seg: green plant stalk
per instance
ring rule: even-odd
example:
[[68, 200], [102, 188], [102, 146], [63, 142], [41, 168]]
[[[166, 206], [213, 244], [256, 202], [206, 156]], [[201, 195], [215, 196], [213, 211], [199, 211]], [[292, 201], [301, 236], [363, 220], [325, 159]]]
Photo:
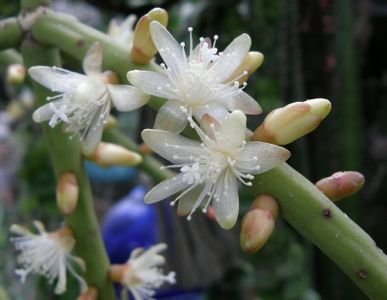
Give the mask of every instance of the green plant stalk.
[[[79, 187], [79, 194], [78, 203], [76, 209], [72, 214], [65, 216], [65, 223], [70, 226], [75, 236], [76, 241], [75, 250], [76, 254], [84, 260], [87, 268], [84, 277], [89, 285], [94, 286], [99, 290], [99, 299], [114, 300], [114, 293], [112, 285], [107, 276], [109, 263], [99, 231], [99, 225], [94, 211], [90, 186], [86, 175], [83, 166], [79, 140], [77, 136], [70, 140], [68, 135], [64, 134], [59, 125], [55, 128], [50, 128], [47, 124], [43, 124], [43, 129], [44, 135], [47, 142], [56, 177], [60, 176], [63, 172], [71, 172], [75, 174]], [[53, 64], [59, 65], [59, 52], [55, 49], [48, 49], [41, 46], [31, 39], [26, 38], [23, 43], [22, 48], [23, 57], [27, 66]], [[40, 86], [35, 86], [38, 105], [43, 104], [49, 93]]]
[[266, 193], [276, 198], [279, 202], [282, 216], [299, 232], [316, 245], [342, 269], [359, 287], [370, 299], [385, 299], [387, 292], [387, 256], [376, 246], [374, 240], [346, 215], [331, 201], [327, 198], [308, 180], [288, 165], [284, 163], [283, 165], [263, 174], [257, 175], [253, 184], [253, 188], [256, 194]]
[[5, 49], [18, 47], [21, 41], [23, 33], [21, 28], [16, 18], [12, 16], [12, 18], [5, 19], [1, 21], [0, 22], [0, 50], [5, 50]]
[[[155, 181], [159, 182], [164, 180], [167, 178], [172, 177], [174, 173], [167, 169], [160, 169], [163, 165], [156, 159], [149, 155], [144, 155], [143, 160], [137, 167], [144, 172], [152, 177]], [[117, 129], [115, 128], [105, 129], [103, 136], [103, 140], [113, 143], [118, 144], [132, 151], [138, 152], [138, 145], [128, 137]]]

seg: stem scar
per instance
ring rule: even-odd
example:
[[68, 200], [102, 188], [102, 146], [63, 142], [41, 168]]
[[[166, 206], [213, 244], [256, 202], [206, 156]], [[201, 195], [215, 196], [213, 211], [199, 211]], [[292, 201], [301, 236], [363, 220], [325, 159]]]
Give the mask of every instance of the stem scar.
[[325, 208], [324, 210], [323, 208], [322, 215], [323, 217], [327, 218], [331, 218], [332, 216], [331, 210], [329, 208]]
[[366, 279], [368, 277], [368, 273], [365, 269], [361, 269], [357, 272], [356, 273], [357, 277], [361, 279]]

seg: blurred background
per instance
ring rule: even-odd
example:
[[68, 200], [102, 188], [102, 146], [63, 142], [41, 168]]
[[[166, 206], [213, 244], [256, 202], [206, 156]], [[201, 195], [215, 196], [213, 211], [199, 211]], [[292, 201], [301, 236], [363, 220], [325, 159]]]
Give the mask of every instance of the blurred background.
[[[333, 104], [332, 112], [316, 131], [291, 145], [292, 156], [289, 163], [314, 182], [337, 171], [354, 170], [362, 172], [366, 178], [365, 188], [356, 196], [344, 200], [338, 205], [374, 238], [381, 249], [387, 250], [386, 222], [387, 166], [387, 42], [387, 1], [377, 0], [342, 1], [324, 0], [311, 1], [249, 0], [146, 0], [66, 1], [52, 1], [56, 10], [72, 14], [85, 23], [105, 32], [110, 18], [124, 18], [130, 14], [141, 16], [157, 5], [167, 9], [170, 15], [169, 29], [179, 41], [188, 41], [187, 27], [192, 26], [197, 37], [219, 35], [218, 48], [223, 49], [233, 38], [246, 31], [253, 39], [252, 50], [261, 51], [265, 56], [264, 63], [249, 80], [246, 91], [262, 104], [264, 115], [276, 108], [291, 102], [315, 98], [328, 98]], [[96, 209], [103, 225], [103, 232], [111, 260], [115, 262], [124, 262], [128, 254], [122, 253], [138, 246], [146, 246], [165, 239], [173, 231], [174, 242], [168, 255], [182, 264], [182, 281], [177, 290], [170, 288], [159, 293], [159, 299], [261, 299], [268, 300], [367, 299], [328, 258], [291, 228], [285, 221], [279, 219], [275, 232], [264, 249], [254, 255], [245, 255], [239, 251], [238, 231], [225, 233], [198, 214], [195, 226], [188, 227], [184, 219], [179, 221], [168, 208], [143, 206], [141, 198], [151, 183], [150, 179], [131, 168], [113, 168], [106, 171], [88, 162], [86, 166], [92, 182]], [[74, 291], [60, 297], [52, 295], [50, 287], [43, 281], [32, 276], [23, 287], [13, 273], [16, 255], [9, 245], [8, 227], [15, 222], [28, 224], [34, 219], [42, 220], [54, 229], [61, 219], [55, 207], [55, 184], [46, 146], [37, 125], [30, 119], [34, 98], [27, 83], [16, 85], [8, 83], [4, 72], [10, 53], [0, 52], [0, 299], [74, 299]], [[140, 129], [152, 126], [151, 118], [154, 113], [148, 108], [134, 113], [117, 115], [120, 127], [133, 138], [138, 140]], [[18, 1], [0, 0], [0, 18], [17, 15], [19, 9]], [[242, 212], [247, 209], [252, 198], [247, 189], [241, 196]], [[79, 70], [79, 63], [64, 55], [63, 60], [66, 67]], [[261, 121], [261, 117], [249, 120], [251, 130]], [[147, 230], [142, 232], [144, 220], [147, 220]], [[14, 52], [15, 61], [20, 59]], [[172, 261], [171, 268], [178, 263]]]

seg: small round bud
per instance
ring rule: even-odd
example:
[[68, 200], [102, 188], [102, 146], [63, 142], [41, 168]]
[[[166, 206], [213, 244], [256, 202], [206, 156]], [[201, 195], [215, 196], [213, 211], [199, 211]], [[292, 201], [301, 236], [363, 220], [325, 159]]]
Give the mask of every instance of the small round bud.
[[6, 82], [13, 85], [19, 85], [23, 83], [25, 79], [26, 73], [26, 68], [21, 64], [11, 64], [7, 66], [6, 73]]
[[79, 189], [76, 176], [72, 173], [68, 172], [60, 175], [58, 181], [56, 189], [56, 198], [58, 207], [61, 212], [66, 215], [71, 214], [76, 208], [78, 200], [79, 193]]
[[255, 209], [261, 209], [270, 212], [275, 220], [277, 219], [279, 211], [279, 208], [278, 203], [272, 196], [268, 195], [260, 195], [255, 198], [250, 207], [250, 210]]
[[255, 140], [281, 145], [286, 145], [316, 129], [320, 123], [329, 113], [331, 109], [331, 103], [326, 99], [319, 98], [305, 101], [292, 103], [284, 107], [276, 109], [269, 113], [262, 124], [254, 132], [252, 139]]
[[150, 24], [152, 21], [156, 21], [165, 26], [168, 24], [168, 15], [167, 11], [161, 8], [154, 8], [149, 12], [145, 15], [140, 18], [136, 25], [134, 32], [133, 42], [133, 46], [131, 51], [130, 56], [134, 63], [141, 64], [145, 64], [149, 62], [154, 56], [158, 52], [152, 40], [150, 33]]
[[138, 153], [128, 150], [121, 146], [115, 144], [107, 143], [100, 143], [97, 149], [93, 154], [86, 156], [86, 159], [90, 160], [100, 166], [104, 167], [120, 165], [129, 166], [133, 166], [138, 164], [142, 162], [142, 157]]
[[250, 51], [245, 57], [241, 64], [232, 74], [226, 81], [226, 82], [237, 79], [238, 84], [246, 82], [251, 75], [252, 74], [262, 65], [264, 58], [263, 54], [259, 52], [255, 51]]
[[261, 249], [266, 243], [273, 231], [275, 226], [275, 221], [271, 212], [266, 210], [260, 209], [253, 209], [248, 211], [242, 220], [241, 224], [240, 243], [242, 250], [249, 253], [254, 253]]
[[363, 186], [365, 181], [364, 177], [361, 173], [353, 171], [345, 171], [343, 172], [336, 172], [331, 176], [324, 178], [320, 180], [315, 184], [318, 189], [324, 193], [327, 197], [333, 201], [337, 201], [344, 198], [348, 197], [358, 192]]

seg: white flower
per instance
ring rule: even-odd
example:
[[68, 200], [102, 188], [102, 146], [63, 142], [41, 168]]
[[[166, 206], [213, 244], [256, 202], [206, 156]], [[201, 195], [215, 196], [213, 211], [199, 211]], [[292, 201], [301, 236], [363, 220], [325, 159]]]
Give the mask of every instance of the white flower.
[[33, 116], [34, 122], [41, 122], [49, 120], [49, 126], [54, 127], [61, 122], [65, 123], [65, 130], [73, 134], [80, 133], [83, 144], [83, 152], [86, 154], [92, 154], [96, 149], [101, 139], [103, 128], [109, 115], [112, 103], [119, 111], [130, 111], [138, 108], [143, 105], [148, 101], [149, 97], [145, 95], [135, 88], [127, 85], [118, 85], [108, 84], [104, 82], [101, 69], [102, 63], [102, 51], [99, 43], [94, 43], [87, 52], [83, 62], [83, 68], [86, 74], [84, 75], [56, 67], [38, 66], [29, 68], [29, 75], [35, 80], [52, 91], [62, 93], [53, 97], [48, 97], [49, 103], [41, 107], [34, 112]]
[[108, 27], [107, 34], [111, 37], [116, 41], [122, 45], [127, 49], [131, 49], [132, 48], [133, 40], [133, 28], [137, 18], [136, 16], [131, 14], [126, 19], [119, 23], [116, 19], [112, 19], [109, 23]]
[[[139, 300], [152, 299], [155, 294], [155, 289], [159, 288], [165, 281], [171, 284], [175, 284], [175, 272], [170, 272], [165, 276], [159, 266], [165, 263], [165, 258], [158, 253], [168, 248], [165, 244], [158, 244], [151, 247], [145, 251], [141, 248], [137, 248], [133, 250], [129, 259], [126, 264], [126, 267], [122, 277], [121, 284], [125, 287], [130, 290], [135, 300]], [[123, 289], [122, 294], [122, 298], [127, 299], [127, 290]]]
[[171, 204], [172, 206], [179, 200], [178, 214], [182, 215], [189, 214], [187, 218], [190, 220], [193, 213], [199, 206], [203, 206], [203, 212], [207, 212], [207, 207], [211, 204], [214, 209], [215, 217], [222, 228], [228, 229], [234, 226], [239, 212], [238, 181], [250, 186], [253, 175], [265, 172], [284, 162], [290, 155], [289, 151], [284, 148], [274, 145], [257, 141], [245, 142], [246, 122], [246, 116], [239, 110], [233, 112], [219, 124], [207, 114], [202, 119], [202, 130], [190, 119], [191, 124], [198, 134], [202, 142], [194, 141], [174, 133], [161, 130], [147, 129], [142, 132], [143, 139], [155, 152], [174, 163], [171, 167], [180, 168], [179, 174], [160, 183], [149, 192], [144, 199], [146, 203], [153, 203], [169, 197], [174, 194], [183, 191]]
[[76, 265], [84, 270], [85, 266], [83, 260], [70, 254], [74, 247], [75, 241], [68, 229], [63, 228], [55, 232], [50, 233], [46, 232], [42, 222], [35, 221], [34, 224], [39, 234], [35, 234], [21, 226], [17, 225], [12, 225], [10, 231], [15, 234], [20, 235], [19, 237], [12, 237], [11, 240], [14, 244], [16, 249], [22, 252], [18, 257], [18, 261], [23, 267], [19, 269], [16, 269], [15, 273], [20, 276], [22, 283], [24, 283], [27, 275], [30, 273], [34, 273], [42, 275], [48, 278], [49, 282], [57, 281], [55, 289], [55, 293], [60, 294], [66, 291], [66, 273], [67, 269], [79, 282], [83, 292], [88, 288], [83, 278], [76, 273], [72, 265]]
[[241, 89], [238, 81], [246, 72], [235, 78], [229, 78], [241, 64], [248, 52], [251, 44], [251, 39], [247, 34], [243, 34], [233, 40], [229, 46], [220, 54], [215, 46], [218, 36], [214, 36], [214, 42], [212, 46], [209, 39], [201, 38], [199, 44], [193, 50], [192, 41], [192, 28], [189, 28], [190, 38], [189, 57], [186, 56], [184, 43], [179, 44], [163, 26], [154, 21], [150, 25], [150, 32], [154, 43], [165, 63], [161, 64], [162, 68], [161, 72], [147, 71], [129, 71], [127, 75], [129, 82], [148, 94], [169, 99], [159, 110], [155, 123], [155, 128], [177, 132], [181, 131], [187, 125], [187, 114], [195, 117], [198, 121], [206, 112], [218, 120], [220, 120], [227, 115], [228, 111], [240, 110], [247, 114], [259, 114], [261, 109], [257, 102], [242, 90], [246, 84], [244, 82]]

